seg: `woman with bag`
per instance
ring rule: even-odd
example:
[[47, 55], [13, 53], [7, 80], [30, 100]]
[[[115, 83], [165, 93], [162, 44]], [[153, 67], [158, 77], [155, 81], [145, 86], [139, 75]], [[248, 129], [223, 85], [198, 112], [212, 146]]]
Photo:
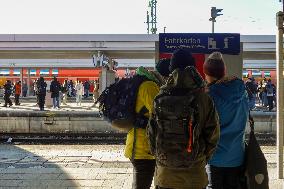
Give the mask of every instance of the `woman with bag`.
[[213, 52], [205, 62], [203, 68], [208, 86], [208, 93], [211, 97], [215, 105], [220, 118], [220, 139], [216, 150], [213, 156], [209, 161], [206, 167], [209, 182], [208, 189], [219, 189], [223, 188], [230, 189], [240, 189], [241, 178], [243, 177], [243, 168], [245, 153], [245, 147], [244, 134], [249, 112], [248, 98], [245, 86], [242, 80], [235, 77], [225, 77], [226, 67], [221, 53], [217, 52]]

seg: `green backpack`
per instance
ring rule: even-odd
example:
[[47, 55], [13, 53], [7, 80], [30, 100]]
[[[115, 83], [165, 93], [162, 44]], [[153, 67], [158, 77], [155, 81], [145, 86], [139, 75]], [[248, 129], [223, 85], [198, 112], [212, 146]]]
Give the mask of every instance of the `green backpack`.
[[[156, 97], [154, 101], [154, 112], [149, 121], [147, 132], [149, 138], [151, 151], [154, 156], [155, 156], [157, 164], [161, 166], [173, 168], [187, 168], [191, 167], [197, 157], [199, 150], [197, 140], [193, 139], [199, 137], [201, 131], [199, 127], [198, 114], [197, 110], [196, 97], [204, 87], [204, 81], [194, 67], [187, 67], [184, 71], [177, 73], [173, 73], [173, 77], [169, 79], [167, 84], [161, 88], [160, 92]], [[189, 77], [193, 78], [198, 87], [190, 89], [183, 85], [184, 77], [180, 76], [185, 74]]]

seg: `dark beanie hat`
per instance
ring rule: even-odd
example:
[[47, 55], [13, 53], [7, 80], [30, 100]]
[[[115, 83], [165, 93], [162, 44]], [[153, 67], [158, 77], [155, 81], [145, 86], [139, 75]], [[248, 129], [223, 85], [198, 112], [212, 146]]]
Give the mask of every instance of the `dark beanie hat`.
[[220, 79], [225, 76], [226, 69], [224, 61], [221, 53], [219, 52], [213, 52], [213, 53], [209, 55], [209, 56], [205, 62], [203, 66], [203, 70], [206, 75], [213, 77], [217, 79]]
[[170, 59], [161, 59], [156, 65], [156, 70], [163, 76], [168, 77], [170, 73], [169, 67], [170, 65]]
[[170, 66], [170, 70], [171, 72], [178, 68], [182, 70], [189, 66], [194, 66], [195, 68], [195, 60], [190, 51], [189, 51], [185, 49], [179, 49], [175, 51], [174, 51], [173, 55], [171, 59]]

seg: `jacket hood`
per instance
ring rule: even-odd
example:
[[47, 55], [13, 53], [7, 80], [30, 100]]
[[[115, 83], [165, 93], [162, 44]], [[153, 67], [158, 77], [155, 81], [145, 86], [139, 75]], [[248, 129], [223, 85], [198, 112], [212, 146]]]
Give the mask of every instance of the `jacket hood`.
[[148, 70], [141, 66], [142, 67], [138, 67], [136, 70], [136, 74], [138, 75], [147, 77], [149, 80], [156, 82], [158, 82], [158, 80], [156, 80], [156, 79]]
[[196, 69], [195, 67], [188, 67], [184, 69], [186, 70], [180, 70], [179, 68], [174, 70], [168, 80], [166, 85], [162, 86], [162, 89], [173, 88], [187, 89], [190, 90], [194, 89], [203, 88], [205, 85], [205, 83], [203, 79]]
[[156, 71], [150, 71], [144, 68], [144, 67], [140, 67], [136, 69], [136, 73], [137, 75], [144, 76], [150, 80], [154, 82], [160, 86], [166, 83], [165, 82], [165, 81], [163, 77]]
[[215, 96], [227, 102], [235, 103], [239, 103], [244, 98], [246, 98], [247, 94], [245, 88], [244, 82], [236, 77], [226, 77], [208, 86], [210, 95]]

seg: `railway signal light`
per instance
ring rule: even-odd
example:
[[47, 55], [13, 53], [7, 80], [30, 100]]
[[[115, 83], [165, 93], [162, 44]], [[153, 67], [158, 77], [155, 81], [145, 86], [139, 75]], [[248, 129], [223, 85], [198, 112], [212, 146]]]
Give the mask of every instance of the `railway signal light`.
[[211, 7], [211, 19], [214, 19], [219, 16], [220, 16], [224, 14], [218, 14], [224, 9], [218, 9], [215, 7]]

